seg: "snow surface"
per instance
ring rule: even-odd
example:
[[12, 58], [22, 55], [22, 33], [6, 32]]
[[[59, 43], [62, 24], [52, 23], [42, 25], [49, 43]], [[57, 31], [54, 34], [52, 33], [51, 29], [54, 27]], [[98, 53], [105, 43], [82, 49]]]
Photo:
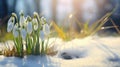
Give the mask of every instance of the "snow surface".
[[[10, 57], [5, 57], [1, 55], [0, 58], [0, 67], [120, 67], [120, 37], [99, 37], [96, 36], [92, 37], [87, 37], [83, 39], [75, 39], [71, 41], [65, 42], [63, 41], [59, 38], [51, 38], [49, 44], [52, 45], [53, 43], [55, 50], [58, 50], [58, 53], [54, 56], [31, 56], [25, 56], [24, 58]], [[4, 43], [0, 43], [0, 47], [1, 49], [3, 44], [4, 46]], [[11, 41], [8, 42], [12, 43]]]

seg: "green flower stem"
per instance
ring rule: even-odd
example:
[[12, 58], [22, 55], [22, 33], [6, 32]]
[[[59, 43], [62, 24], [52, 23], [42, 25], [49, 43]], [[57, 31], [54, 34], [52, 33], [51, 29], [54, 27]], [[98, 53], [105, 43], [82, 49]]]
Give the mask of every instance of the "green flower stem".
[[37, 41], [36, 37], [37, 39], [36, 32], [35, 30], [32, 34], [33, 38], [32, 46], [31, 51], [32, 54], [35, 54], [35, 46], [37, 42]]
[[45, 51], [44, 46], [44, 41], [42, 41], [41, 48], [41, 55], [44, 55]]
[[20, 46], [21, 50], [20, 51], [20, 57], [23, 57], [24, 55], [23, 43], [22, 38], [23, 37], [19, 36], [20, 42]]
[[[40, 53], [40, 48], [39, 37], [39, 30], [37, 32], [37, 42], [35, 47], [36, 55], [39, 55]], [[41, 28], [37, 28], [39, 29]]]
[[30, 54], [30, 45], [29, 38], [29, 34], [27, 34], [26, 39], [26, 46], [25, 44], [26, 48], [26, 53], [29, 54]]
[[24, 51], [23, 47], [23, 43], [22, 38], [20, 35], [20, 30], [19, 32], [19, 36], [16, 38], [14, 38], [14, 42], [16, 47], [18, 56], [23, 57], [24, 56], [24, 52], [22, 51]]
[[18, 37], [16, 38], [14, 38], [14, 43], [16, 50], [17, 53], [19, 53], [19, 48], [18, 41]]
[[[33, 49], [34, 47], [33, 47], [34, 46], [34, 43], [33, 43], [34, 41], [32, 41], [31, 37], [30, 37], [30, 34], [27, 34], [27, 37], [26, 37], [26, 52], [27, 52], [27, 54], [29, 54], [30, 55], [31, 53], [33, 53]], [[33, 40], [34, 40], [34, 39]]]

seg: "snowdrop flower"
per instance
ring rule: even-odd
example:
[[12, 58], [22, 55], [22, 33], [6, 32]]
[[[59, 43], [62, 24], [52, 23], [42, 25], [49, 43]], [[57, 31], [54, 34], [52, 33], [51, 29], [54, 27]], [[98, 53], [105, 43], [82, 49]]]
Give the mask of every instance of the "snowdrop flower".
[[40, 37], [42, 41], [43, 41], [45, 37], [44, 33], [45, 32], [41, 30], [40, 33]]
[[38, 22], [36, 18], [33, 18], [32, 23], [33, 21], [33, 29], [36, 31], [38, 28]]
[[41, 23], [44, 24], [46, 23], [46, 19], [43, 17], [41, 17]]
[[21, 35], [23, 40], [27, 39], [26, 38], [27, 33], [25, 29], [26, 28], [21, 28]]
[[10, 17], [10, 19], [8, 21], [7, 28], [7, 32], [11, 32], [14, 26], [15, 20], [15, 18], [14, 17]]
[[20, 18], [19, 22], [20, 26], [23, 26], [25, 21], [25, 19], [23, 11], [21, 11], [20, 14]]
[[45, 33], [45, 35], [48, 35], [50, 32], [50, 28], [48, 24], [47, 23], [43, 25], [43, 30]]
[[30, 34], [32, 33], [32, 26], [31, 17], [29, 16], [27, 16], [27, 22], [26, 20], [27, 24], [26, 26], [27, 30], [27, 33]]
[[14, 37], [17, 37], [19, 35], [18, 28], [18, 23], [16, 23], [13, 29], [13, 33]]

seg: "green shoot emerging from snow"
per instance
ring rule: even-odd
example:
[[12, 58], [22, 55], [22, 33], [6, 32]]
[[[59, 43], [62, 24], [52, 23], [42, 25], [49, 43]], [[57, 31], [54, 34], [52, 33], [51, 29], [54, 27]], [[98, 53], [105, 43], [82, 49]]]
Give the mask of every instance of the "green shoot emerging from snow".
[[32, 19], [30, 16], [24, 17], [24, 13], [22, 12], [20, 12], [20, 17], [19, 21], [15, 13], [12, 13], [12, 15], [8, 21], [7, 30], [7, 32], [13, 32], [14, 38], [14, 45], [16, 46], [14, 46], [12, 51], [11, 52], [7, 50], [4, 51], [4, 55], [8, 56], [11, 55], [17, 56], [19, 57], [23, 57], [25, 55], [45, 55], [47, 53], [48, 45], [50, 30], [50, 28], [46, 21], [47, 20], [43, 17], [40, 18], [38, 14], [39, 13], [34, 12], [33, 17]]

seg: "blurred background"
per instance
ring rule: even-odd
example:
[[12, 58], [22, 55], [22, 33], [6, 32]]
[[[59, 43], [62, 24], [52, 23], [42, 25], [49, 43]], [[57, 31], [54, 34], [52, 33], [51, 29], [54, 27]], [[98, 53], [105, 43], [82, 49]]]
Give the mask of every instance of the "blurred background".
[[[54, 21], [58, 24], [60, 25], [65, 24], [67, 26], [71, 20], [69, 21], [65, 21], [68, 17], [75, 16], [75, 17], [79, 22], [83, 22], [84, 23], [89, 21], [90, 25], [91, 24], [98, 20], [102, 17], [107, 13], [111, 11], [116, 8], [115, 12], [113, 13], [111, 17], [114, 22], [119, 26], [120, 26], [120, 0], [0, 0], [0, 40], [1, 42], [2, 38], [9, 38], [11, 35], [12, 34], [8, 35], [4, 34], [6, 33], [6, 25], [9, 18], [12, 12], [14, 12], [18, 15], [21, 10], [23, 10], [25, 14], [25, 16], [29, 15], [32, 16], [34, 11], [38, 12], [40, 16], [42, 16], [46, 17], [47, 21]], [[109, 29], [105, 30], [106, 31], [110, 31], [115, 32], [117, 31], [113, 28]], [[108, 23], [105, 24], [105, 26], [112, 26], [112, 24], [108, 22]], [[77, 24], [75, 24], [72, 26], [79, 30]]]

